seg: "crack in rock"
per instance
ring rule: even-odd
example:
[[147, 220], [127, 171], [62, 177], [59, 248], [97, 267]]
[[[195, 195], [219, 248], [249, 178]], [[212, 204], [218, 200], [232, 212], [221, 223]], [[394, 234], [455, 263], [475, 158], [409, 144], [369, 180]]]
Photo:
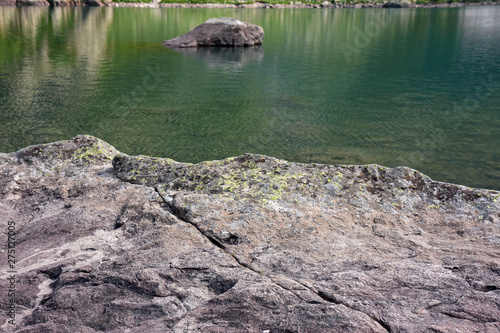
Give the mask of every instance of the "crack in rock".
[[[234, 253], [230, 253], [224, 245], [213, 237], [209, 235], [194, 223], [188, 220], [183, 212], [167, 201], [159, 191], [155, 188], [157, 192], [162, 198], [171, 212], [182, 221], [195, 227], [199, 233], [208, 239], [213, 244], [227, 253], [231, 255], [234, 260], [241, 266], [252, 271], [253, 272], [271, 278], [252, 266], [241, 261]], [[318, 296], [323, 300], [329, 303], [346, 306], [347, 308], [365, 315], [374, 321], [387, 332], [391, 333], [391, 329], [389, 325], [377, 318], [352, 307], [321, 291], [316, 290], [312, 287], [310, 287], [294, 279], [290, 279], [300, 285], [310, 292]], [[286, 290], [296, 296], [302, 301], [309, 302], [302, 297], [291, 290], [273, 281], [274, 284]]]

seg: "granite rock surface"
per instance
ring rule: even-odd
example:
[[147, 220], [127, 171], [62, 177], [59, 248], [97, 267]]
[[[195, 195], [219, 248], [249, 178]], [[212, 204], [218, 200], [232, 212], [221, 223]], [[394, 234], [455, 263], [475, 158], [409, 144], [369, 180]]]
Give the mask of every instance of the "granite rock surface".
[[[500, 192], [435, 182], [418, 171], [406, 167], [388, 168], [377, 165], [349, 166], [293, 163], [262, 155], [248, 154], [223, 160], [189, 164], [168, 159], [125, 155], [99, 139], [89, 136], [78, 136], [70, 140], [28, 147], [14, 153], [0, 154], [0, 222], [5, 231], [9, 225], [15, 228], [15, 266], [7, 267], [7, 246], [0, 247], [0, 308], [7, 309], [11, 300], [7, 292], [11, 276], [15, 274], [16, 312], [14, 325], [6, 311], [0, 312], [0, 332], [387, 332], [500, 332]], [[5, 245], [12, 240], [2, 231], [0, 242]]]
[[220, 18], [212, 18], [183, 35], [163, 42], [163, 45], [172, 48], [205, 47], [238, 47], [258, 45], [262, 44], [264, 33], [263, 28], [259, 26], [250, 23], [242, 22], [237, 19], [222, 17]]

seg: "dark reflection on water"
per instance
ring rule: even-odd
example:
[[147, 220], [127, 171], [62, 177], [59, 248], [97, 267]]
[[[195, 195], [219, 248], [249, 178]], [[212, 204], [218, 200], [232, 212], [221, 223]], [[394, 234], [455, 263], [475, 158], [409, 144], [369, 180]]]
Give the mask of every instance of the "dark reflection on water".
[[257, 62], [262, 60], [264, 53], [262, 46], [252, 46], [248, 47], [214, 47], [192, 48], [179, 48], [174, 50], [184, 55], [190, 56], [194, 58], [202, 61], [210, 67], [225, 69], [229, 70], [242, 67], [251, 62]]
[[[126, 153], [162, 156], [188, 162], [222, 158], [248, 152], [261, 153], [291, 160], [321, 163], [407, 165], [438, 179], [479, 187], [500, 189], [500, 7], [439, 9], [287, 10], [90, 8], [22, 8], [0, 7], [0, 151], [13, 151], [27, 145], [64, 139], [83, 133], [99, 136]], [[241, 48], [173, 50], [163, 47], [162, 41], [181, 35], [208, 19], [226, 15], [263, 26], [265, 35], [263, 47]]]

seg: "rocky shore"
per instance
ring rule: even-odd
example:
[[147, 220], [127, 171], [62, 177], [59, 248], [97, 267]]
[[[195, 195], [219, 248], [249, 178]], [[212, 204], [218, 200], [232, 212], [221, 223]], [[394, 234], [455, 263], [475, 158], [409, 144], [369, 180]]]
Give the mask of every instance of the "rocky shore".
[[470, 2], [450, 3], [434, 3], [420, 4], [411, 2], [399, 1], [386, 1], [382, 3], [369, 2], [363, 3], [346, 3], [325, 1], [320, 4], [305, 3], [297, 1], [292, 4], [273, 4], [262, 2], [257, 2], [249, 4], [200, 3], [202, 4], [178, 3], [161, 3], [158, 1], [151, 1], [150, 3], [116, 2], [93, 0], [0, 0], [0, 5], [21, 6], [59, 6], [63, 7], [72, 6], [116, 7], [166, 8], [263, 8], [267, 9], [290, 8], [383, 8], [448, 8], [472, 6], [483, 6], [500, 5], [499, 1]]
[[250, 154], [196, 164], [180, 163], [170, 159], [124, 155], [105, 142], [90, 136], [78, 136], [70, 140], [28, 147], [11, 154], [0, 154], [0, 220], [1, 227], [0, 308], [17, 310], [0, 312], [0, 331], [7, 332], [318, 332], [500, 332], [500, 192], [437, 182], [415, 170], [405, 167], [389, 168], [377, 165], [330, 165], [293, 163], [267, 156]]

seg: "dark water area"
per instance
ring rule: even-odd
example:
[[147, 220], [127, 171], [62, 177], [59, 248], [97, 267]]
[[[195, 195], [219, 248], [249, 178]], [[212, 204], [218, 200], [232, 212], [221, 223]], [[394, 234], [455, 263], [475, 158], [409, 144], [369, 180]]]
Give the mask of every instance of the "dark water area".
[[[108, 142], [124, 153], [166, 157], [185, 162], [219, 159], [248, 152], [265, 154], [293, 161], [344, 164], [363, 164], [376, 163], [388, 166], [404, 165], [420, 170], [436, 180], [500, 190], [500, 6], [483, 7], [420, 9], [292, 9], [274, 10], [252, 9], [50, 8], [0, 7], [0, 152], [10, 152], [32, 144], [68, 139], [78, 134], [91, 134]], [[186, 32], [210, 18], [228, 16], [260, 25], [265, 29], [264, 45], [240, 49], [195, 49], [178, 51], [164, 48], [160, 42]]]

